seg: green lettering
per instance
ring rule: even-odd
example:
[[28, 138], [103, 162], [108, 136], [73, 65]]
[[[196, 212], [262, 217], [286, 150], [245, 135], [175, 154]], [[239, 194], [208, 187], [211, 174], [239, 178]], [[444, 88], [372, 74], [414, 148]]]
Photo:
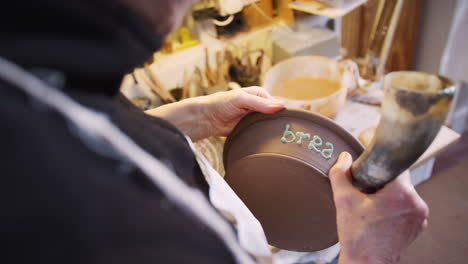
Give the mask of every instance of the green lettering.
[[327, 149], [323, 149], [321, 153], [321, 156], [326, 159], [331, 159], [334, 149], [334, 147], [332, 143], [326, 142], [326, 144], [325, 145], [329, 148]]
[[319, 136], [315, 135], [314, 135], [313, 139], [310, 142], [308, 147], [309, 149], [313, 149], [315, 151], [319, 153], [321, 152], [317, 147], [321, 146], [322, 144], [322, 140]]
[[[295, 141], [296, 139], [296, 137], [293, 132], [289, 131], [290, 127], [291, 127], [290, 124], [286, 124], [285, 126], [285, 130], [281, 139], [281, 142], [286, 143], [290, 143]], [[288, 140], [288, 136], [292, 137]]]
[[302, 144], [302, 140], [305, 139], [310, 139], [311, 135], [310, 137], [310, 134], [302, 132], [298, 132], [297, 131], [296, 136], [300, 138], [299, 139], [297, 142], [298, 145]]

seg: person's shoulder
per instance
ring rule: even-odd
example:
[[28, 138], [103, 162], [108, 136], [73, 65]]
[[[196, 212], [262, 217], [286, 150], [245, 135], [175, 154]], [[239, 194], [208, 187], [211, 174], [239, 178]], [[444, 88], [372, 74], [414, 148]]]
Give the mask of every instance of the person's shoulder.
[[[126, 243], [136, 253], [131, 255], [132, 262], [153, 260], [164, 263], [233, 263], [234, 261], [228, 250], [222, 245], [214, 234], [206, 230], [204, 226], [185, 217], [177, 208], [173, 207], [160, 191], [147, 186], [140, 171], [125, 166], [117, 161], [102, 156], [90, 150], [73, 132], [73, 127], [58, 113], [23, 94], [17, 88], [0, 86], [0, 166], [2, 186], [9, 186], [0, 192], [0, 205], [5, 217], [0, 218], [0, 226], [8, 226], [8, 236], [20, 236], [24, 242], [20, 249], [27, 248], [42, 252], [61, 246], [60, 250], [70, 255], [87, 253], [80, 250], [91, 245], [96, 240]], [[172, 144], [170, 148], [163, 148], [172, 137], [164, 137], [164, 131], [158, 131], [164, 140], [154, 140], [154, 135], [147, 138], [134, 132], [134, 138], [139, 138], [153, 149], [159, 149], [158, 156], [170, 158], [174, 163], [178, 175], [184, 175], [188, 178], [194, 170], [186, 165], [189, 158], [188, 150], [184, 152]], [[74, 239], [73, 235], [84, 230], [93, 230], [92, 235], [85, 239]], [[106, 257], [114, 258], [120, 254], [123, 259], [128, 256], [126, 251], [113, 251], [109, 249]], [[25, 227], [35, 231], [34, 236], [27, 232], [22, 232]], [[148, 239], [141, 239], [142, 230]], [[48, 223], [61, 223], [54, 227]], [[76, 221], [76, 219], [86, 219], [86, 221]], [[41, 225], [36, 223], [45, 223], [49, 225]]]
[[16, 141], [21, 142], [28, 141], [32, 136], [45, 129], [51, 128], [51, 126], [65, 126], [58, 116], [50, 108], [37, 100], [35, 100], [28, 96], [20, 90], [7, 84], [0, 82], [0, 140], [7, 141]]
[[33, 173], [33, 174], [45, 176], [52, 174], [58, 169], [57, 162], [66, 163], [72, 162], [65, 159], [73, 156], [77, 158], [78, 153], [83, 153], [87, 150], [71, 132], [72, 127], [60, 114], [38, 100], [27, 95], [19, 89], [0, 82], [0, 155], [2, 159], [1, 167], [9, 169], [11, 173], [17, 175]]

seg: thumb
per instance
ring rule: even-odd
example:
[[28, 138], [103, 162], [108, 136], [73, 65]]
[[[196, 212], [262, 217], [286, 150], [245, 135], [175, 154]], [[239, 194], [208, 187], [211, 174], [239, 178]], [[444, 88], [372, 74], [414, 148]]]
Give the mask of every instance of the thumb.
[[359, 191], [353, 186], [352, 182], [350, 169], [352, 164], [352, 158], [350, 154], [346, 152], [342, 152], [334, 166], [330, 169], [329, 176], [331, 183], [332, 190], [335, 197], [339, 194], [344, 193], [354, 192]]
[[269, 114], [274, 113], [284, 108], [284, 104], [275, 100], [269, 99], [248, 93], [243, 93], [238, 97], [237, 104], [240, 107], [247, 110]]

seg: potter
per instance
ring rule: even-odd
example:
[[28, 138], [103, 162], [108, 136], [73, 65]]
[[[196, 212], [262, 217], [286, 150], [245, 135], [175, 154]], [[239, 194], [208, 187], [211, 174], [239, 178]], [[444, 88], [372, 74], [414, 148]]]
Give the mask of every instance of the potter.
[[326, 142], [325, 145], [328, 148], [318, 149], [323, 145], [323, 141], [319, 135], [314, 135], [311, 140], [311, 136], [309, 133], [299, 132], [301, 131], [295, 133], [290, 130], [291, 126], [290, 124], [285, 124], [285, 129], [281, 138], [281, 142], [285, 144], [294, 142], [298, 145], [302, 145], [302, 143], [305, 139], [310, 140], [308, 145], [308, 149], [313, 150], [318, 153], [320, 153], [321, 157], [327, 160], [331, 159], [333, 154], [334, 149], [334, 145], [330, 142]]

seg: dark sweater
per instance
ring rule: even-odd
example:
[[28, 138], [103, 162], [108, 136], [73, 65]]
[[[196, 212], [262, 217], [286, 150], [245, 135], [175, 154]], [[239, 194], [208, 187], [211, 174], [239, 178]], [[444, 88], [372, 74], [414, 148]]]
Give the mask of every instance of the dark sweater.
[[[166, 198], [147, 178], [141, 171], [126, 163], [97, 153], [90, 149], [73, 133], [73, 129], [58, 113], [32, 99], [16, 88], [0, 80], [0, 239], [2, 245], [0, 263], [206, 263], [233, 263], [232, 256], [219, 239], [203, 224], [184, 213]], [[145, 61], [161, 45], [161, 37], [151, 31], [141, 19], [111, 0], [20, 0], [3, 3], [0, 19], [0, 55], [22, 66], [46, 80], [56, 71], [63, 74], [66, 83], [50, 82], [81, 104], [106, 113], [122, 130], [144, 149], [167, 164], [188, 184], [206, 191], [207, 187], [193, 155], [182, 134], [169, 123], [146, 115], [134, 107], [117, 91], [123, 75]]]

